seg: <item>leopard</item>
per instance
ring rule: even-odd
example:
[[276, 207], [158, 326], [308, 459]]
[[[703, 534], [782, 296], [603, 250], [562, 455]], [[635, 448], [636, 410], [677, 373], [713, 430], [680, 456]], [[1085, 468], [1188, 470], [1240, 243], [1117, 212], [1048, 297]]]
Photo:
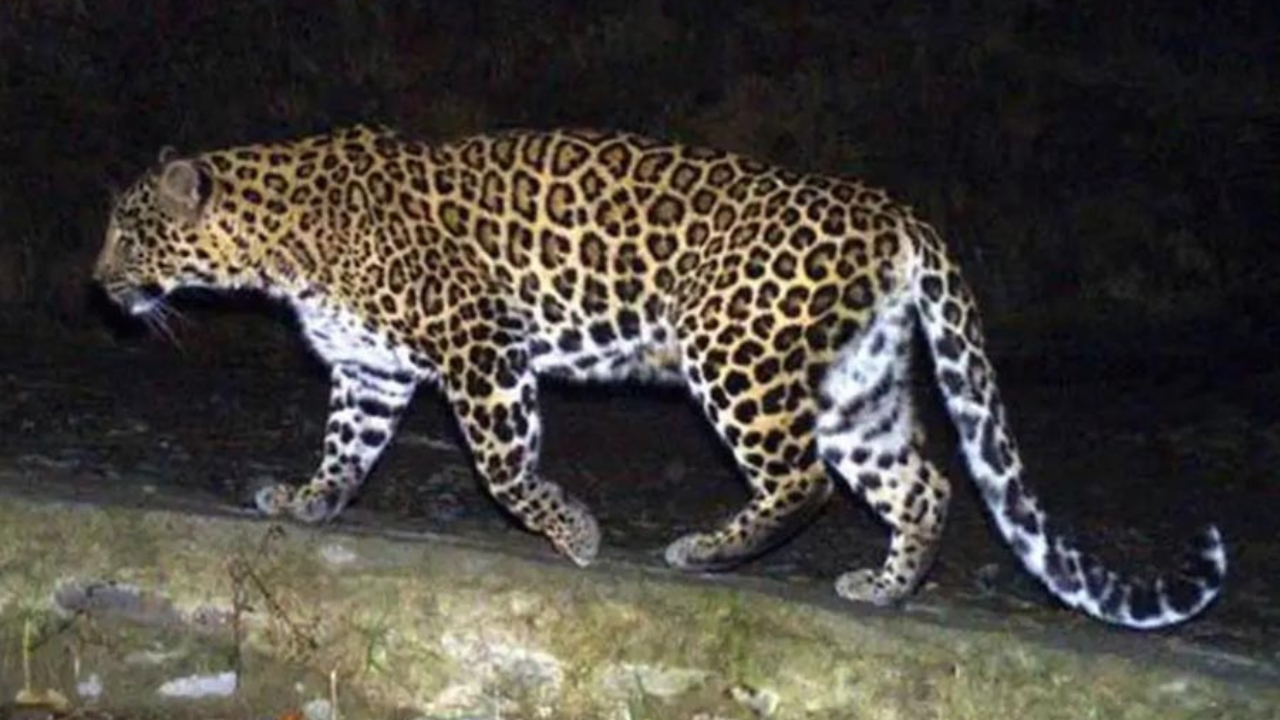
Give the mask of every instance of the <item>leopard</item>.
[[912, 358], [923, 347], [961, 455], [996, 529], [1029, 573], [1064, 605], [1110, 624], [1145, 630], [1180, 623], [1201, 613], [1222, 591], [1227, 564], [1223, 535], [1212, 524], [1194, 534], [1179, 568], [1153, 573], [1114, 571], [1047, 514], [1030, 486], [996, 381], [973, 292], [940, 234], [911, 207], [861, 179], [796, 171], [733, 152], [617, 131], [580, 129], [504, 130], [444, 140], [425, 139], [367, 123], [319, 134], [184, 155], [164, 153], [113, 202], [93, 278], [124, 314], [146, 319], [164, 312], [178, 290], [255, 291], [290, 307], [308, 344], [329, 370], [331, 389], [320, 464], [307, 483], [263, 487], [252, 500], [258, 512], [313, 524], [334, 520], [351, 501], [382, 454], [419, 385], [436, 389], [451, 409], [477, 475], [500, 507], [574, 563], [585, 567], [598, 557], [601, 529], [587, 505], [541, 472], [540, 380], [640, 382], [682, 387], [723, 442], [750, 490], [746, 503], [716, 525], [675, 539], [662, 555], [669, 566], [694, 573], [730, 569], [773, 548], [812, 518], [841, 480], [889, 530], [888, 550], [880, 566], [841, 573], [834, 585], [840, 598], [877, 605], [899, 604], [917, 591], [940, 547], [951, 495], [950, 482], [927, 455], [912, 395]]

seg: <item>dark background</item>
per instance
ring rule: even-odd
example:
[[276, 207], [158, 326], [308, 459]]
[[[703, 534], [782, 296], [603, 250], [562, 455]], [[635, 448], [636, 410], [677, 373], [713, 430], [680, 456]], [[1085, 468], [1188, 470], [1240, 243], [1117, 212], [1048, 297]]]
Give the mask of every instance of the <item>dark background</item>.
[[[1280, 225], [1280, 2], [837, 1], [707, 2], [676, 0], [489, 2], [8, 0], [0, 3], [0, 462], [111, 478], [110, 488], [137, 477], [232, 501], [257, 473], [300, 482], [316, 457], [323, 423], [325, 380], [282, 314], [253, 303], [178, 303], [187, 316], [168, 339], [117, 317], [87, 282], [108, 214], [111, 189], [129, 184], [167, 144], [189, 151], [296, 136], [355, 122], [383, 122], [429, 139], [510, 126], [587, 125], [627, 129], [744, 152], [797, 169], [866, 176], [922, 210], [958, 253], [978, 294], [1016, 432], [1046, 505], [1116, 560], [1166, 559], [1195, 522], [1222, 522], [1233, 555], [1227, 600], [1214, 617], [1237, 623], [1229, 634], [1246, 643], [1280, 643], [1280, 543], [1275, 534], [1280, 460], [1279, 261], [1274, 230]], [[549, 471], [596, 508], [609, 546], [654, 548], [737, 507], [743, 490], [694, 411], [681, 401], [573, 390], [547, 394]], [[449, 424], [441, 404], [422, 400], [355, 510], [504, 522], [471, 481], [461, 456], [425, 457], [421, 440]], [[813, 528], [761, 562], [784, 577], [808, 574], [826, 584], [842, 569], [880, 562], [884, 534], [851, 500], [839, 498]], [[958, 503], [934, 580], [945, 589], [967, 588], [980, 564], [1009, 562], [952, 461]], [[462, 468], [454, 480], [423, 481], [443, 461]], [[934, 456], [954, 460], [955, 447], [942, 432]]]

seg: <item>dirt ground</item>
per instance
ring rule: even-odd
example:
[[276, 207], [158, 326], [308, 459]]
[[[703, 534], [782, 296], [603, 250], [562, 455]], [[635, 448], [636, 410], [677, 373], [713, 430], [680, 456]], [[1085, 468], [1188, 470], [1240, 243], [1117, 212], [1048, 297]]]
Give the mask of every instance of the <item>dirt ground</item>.
[[[1074, 526], [1084, 544], [1118, 567], [1135, 570], [1175, 563], [1183, 540], [1204, 522], [1218, 522], [1228, 542], [1231, 564], [1225, 597], [1201, 619], [1174, 631], [1205, 646], [1280, 662], [1280, 543], [1274, 531], [1280, 439], [1280, 374], [1261, 353], [1190, 343], [1183, 337], [1176, 356], [1157, 343], [1144, 353], [1112, 352], [1074, 337], [995, 345], [1002, 386], [1030, 475], [1048, 510]], [[98, 329], [74, 334], [35, 332], [11, 322], [0, 333], [0, 465], [21, 468], [34, 479], [44, 470], [70, 471], [87, 478], [82, 496], [145, 503], [157, 489], [178, 490], [197, 507], [241, 506], [261, 483], [305, 480], [318, 458], [327, 396], [325, 373], [282, 319], [250, 310], [219, 314], [197, 309], [171, 340], [136, 329]], [[730, 460], [690, 403], [677, 391], [641, 387], [603, 388], [552, 385], [544, 391], [545, 471], [592, 506], [605, 534], [604, 555], [658, 564], [666, 542], [731, 513], [746, 496]], [[443, 401], [424, 388], [361, 497], [338, 522], [369, 527], [392, 525], [441, 533], [480, 534], [552, 552], [513, 525], [479, 487]], [[930, 388], [922, 385], [916, 395], [930, 434], [931, 456], [947, 468], [957, 491], [943, 550], [921, 596], [980, 606], [998, 613], [1056, 613], [1055, 623], [1091, 622], [1056, 606], [1017, 564], [985, 517]], [[880, 563], [887, 536], [843, 487], [816, 520], [791, 541], [736, 572], [828, 585], [844, 570]], [[238, 342], [226, 327], [245, 328]]]

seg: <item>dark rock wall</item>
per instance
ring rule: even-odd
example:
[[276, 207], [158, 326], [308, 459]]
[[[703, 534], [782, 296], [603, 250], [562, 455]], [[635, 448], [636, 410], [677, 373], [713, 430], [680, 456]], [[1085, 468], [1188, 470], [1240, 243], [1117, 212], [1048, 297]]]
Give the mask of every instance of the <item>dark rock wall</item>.
[[570, 124], [621, 127], [738, 150], [803, 169], [866, 175], [922, 208], [958, 249], [984, 302], [989, 323], [1038, 330], [1059, 325], [1134, 328], [1208, 326], [1245, 337], [1268, 325], [1280, 262], [1271, 234], [1276, 226], [1280, 124], [1276, 87], [1280, 6], [1263, 2], [1078, 4], [1061, 2], [696, 2], [685, 0], [381, 3], [358, 0], [257, 0], [224, 3], [34, 0], [0, 6], [0, 316], [34, 315], [73, 327], [95, 323], [102, 308], [86, 290], [87, 269], [102, 235], [110, 194], [148, 164], [162, 145], [198, 149], [305, 133], [356, 121], [383, 121], [431, 137], [504, 126]]

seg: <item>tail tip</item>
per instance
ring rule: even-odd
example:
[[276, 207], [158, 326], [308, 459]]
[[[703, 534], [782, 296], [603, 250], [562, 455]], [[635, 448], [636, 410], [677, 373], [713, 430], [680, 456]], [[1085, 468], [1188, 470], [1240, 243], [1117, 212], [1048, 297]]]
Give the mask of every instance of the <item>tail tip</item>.
[[1227, 566], [1225, 543], [1217, 526], [1210, 525], [1198, 532], [1191, 542], [1180, 570], [1176, 573], [1148, 581], [1126, 581], [1109, 588], [1109, 596], [1093, 598], [1082, 605], [1086, 611], [1104, 621], [1141, 630], [1157, 629], [1180, 624], [1198, 615], [1216, 600], [1224, 584]]
[[1164, 611], [1162, 619], [1153, 618], [1152, 627], [1177, 624], [1195, 617], [1211, 604], [1220, 593], [1225, 581], [1227, 566], [1225, 544], [1220, 530], [1214, 525], [1208, 525], [1195, 536], [1187, 553], [1182, 567], [1176, 575], [1163, 583]]
[[1182, 573], [1186, 579], [1201, 583], [1208, 590], [1217, 590], [1224, 583], [1227, 567], [1227, 561], [1225, 545], [1221, 532], [1216, 525], [1211, 524], [1202, 529], [1194, 539]]

